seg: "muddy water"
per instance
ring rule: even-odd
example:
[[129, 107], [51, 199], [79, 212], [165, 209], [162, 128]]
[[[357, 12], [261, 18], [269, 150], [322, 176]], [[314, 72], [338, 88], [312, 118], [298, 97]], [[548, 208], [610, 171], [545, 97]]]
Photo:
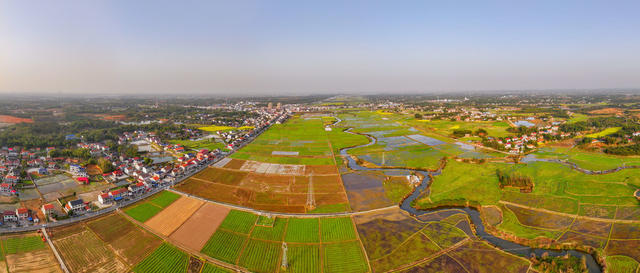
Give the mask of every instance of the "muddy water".
[[[461, 207], [460, 209], [468, 215], [475, 227], [475, 231], [479, 238], [506, 252], [526, 257], [530, 257], [533, 253], [538, 257], [547, 252], [549, 256], [564, 256], [568, 254], [580, 258], [585, 257], [587, 266], [590, 273], [601, 273], [602, 269], [591, 254], [574, 250], [554, 250], [534, 248], [519, 244], [496, 237], [486, 232], [479, 212], [475, 209], [467, 207]], [[417, 171], [425, 177], [420, 185], [414, 189], [410, 196], [403, 201], [400, 206], [402, 209], [414, 215], [420, 215], [452, 209], [449, 207], [419, 210], [411, 206], [411, 203], [419, 197], [422, 193], [428, 194], [428, 186], [431, 181], [428, 175], [436, 176], [440, 174], [440, 171], [435, 172]], [[360, 170], [389, 171], [390, 168], [380, 169], [382, 168], [370, 168], [358, 165], [356, 161], [348, 155], [348, 150], [372, 145], [376, 143], [376, 139], [368, 135], [362, 134], [369, 138], [370, 142], [359, 146], [341, 149], [339, 154], [348, 160], [348, 167], [354, 170]], [[413, 171], [411, 170], [398, 167], [392, 169], [408, 171]], [[338, 120], [333, 125], [338, 123], [342, 120]], [[346, 132], [352, 133], [349, 128]]]

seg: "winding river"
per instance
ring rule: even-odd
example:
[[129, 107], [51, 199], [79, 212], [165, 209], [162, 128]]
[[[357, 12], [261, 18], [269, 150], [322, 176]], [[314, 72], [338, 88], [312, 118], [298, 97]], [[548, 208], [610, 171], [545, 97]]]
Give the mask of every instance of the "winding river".
[[[486, 231], [478, 210], [468, 207], [460, 207], [459, 209], [468, 215], [475, 228], [475, 233], [479, 238], [504, 251], [529, 258], [533, 253], [539, 258], [544, 252], [553, 257], [569, 255], [580, 258], [585, 257], [587, 266], [590, 273], [601, 273], [602, 269], [591, 254], [575, 250], [554, 250], [530, 247], [499, 238], [488, 233]], [[419, 210], [411, 206], [411, 203], [419, 197], [428, 187], [431, 180], [429, 175], [434, 176], [440, 175], [441, 171], [439, 170], [434, 172], [416, 171], [425, 177], [420, 184], [414, 190], [400, 205], [400, 208], [416, 216], [441, 211], [450, 210], [450, 207]], [[362, 170], [385, 171], [392, 169], [411, 171], [415, 171], [399, 167], [385, 168], [370, 168], [359, 165], [348, 153], [349, 150], [356, 148], [367, 147], [376, 143], [376, 138], [366, 134], [360, 134], [367, 137], [370, 141], [369, 143], [353, 147], [340, 149], [340, 155], [348, 160], [348, 167], [354, 170]], [[350, 128], [344, 132], [354, 134]], [[342, 121], [338, 119], [333, 125], [337, 124]]]

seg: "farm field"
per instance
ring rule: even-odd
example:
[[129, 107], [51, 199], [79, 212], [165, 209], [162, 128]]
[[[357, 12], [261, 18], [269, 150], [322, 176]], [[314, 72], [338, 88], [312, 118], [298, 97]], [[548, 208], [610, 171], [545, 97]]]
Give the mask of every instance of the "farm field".
[[169, 237], [187, 246], [197, 250], [202, 249], [207, 241], [217, 229], [229, 212], [229, 208], [210, 203], [206, 203], [201, 207], [176, 230]]
[[175, 247], [168, 244], [164, 243], [133, 268], [133, 272], [141, 273], [164, 272], [173, 273], [186, 272], [189, 259], [188, 255]]
[[184, 223], [191, 215], [203, 205], [203, 201], [193, 198], [182, 196], [173, 203], [145, 222], [145, 225], [149, 226], [152, 230], [165, 236], [168, 236]]
[[63, 236], [58, 236], [52, 241], [60, 253], [70, 271], [77, 272], [107, 272], [122, 271], [127, 268], [123, 261], [98, 237], [91, 231], [83, 227], [74, 230], [74, 232]]
[[52, 252], [40, 236], [34, 233], [19, 235], [11, 235], [0, 237], [0, 266], [1, 264], [0, 272], [62, 272]]

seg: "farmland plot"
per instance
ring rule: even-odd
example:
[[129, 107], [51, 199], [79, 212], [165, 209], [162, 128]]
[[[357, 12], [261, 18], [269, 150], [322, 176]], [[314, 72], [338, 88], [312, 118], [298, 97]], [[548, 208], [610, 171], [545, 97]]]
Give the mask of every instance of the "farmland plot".
[[319, 220], [316, 218], [290, 218], [288, 224], [285, 239], [286, 243], [287, 242], [312, 243], [319, 242]]
[[124, 212], [136, 220], [142, 222], [146, 221], [158, 213], [162, 210], [162, 208], [147, 202], [144, 202], [125, 209]]
[[243, 250], [239, 265], [244, 267], [253, 272], [275, 272], [280, 264], [280, 260], [281, 244], [256, 240], [249, 240], [249, 241], [245, 249]]
[[288, 244], [288, 260], [290, 271], [296, 273], [317, 272], [321, 272], [320, 263], [320, 249], [319, 245], [297, 244]]
[[92, 232], [86, 229], [78, 233], [70, 235], [66, 237], [55, 240], [54, 244], [60, 253], [69, 269], [74, 272], [96, 272], [123, 271], [126, 267], [106, 245]]
[[226, 207], [211, 203], [206, 203], [199, 209], [173, 233], [171, 234], [170, 238], [174, 239], [195, 250], [200, 250], [222, 222], [229, 212], [231, 210]]
[[188, 264], [189, 256], [177, 248], [166, 243], [164, 243], [146, 258], [134, 267], [132, 271], [139, 273], [147, 273], [158, 272], [173, 273], [186, 272]]
[[320, 218], [320, 231], [321, 229], [322, 242], [334, 242], [350, 240], [355, 240], [356, 236], [354, 228], [350, 217], [340, 217], [338, 218]]
[[348, 273], [367, 272], [368, 270], [366, 259], [359, 242], [353, 241], [354, 242], [323, 244], [324, 264], [324, 272], [331, 273]]
[[144, 223], [157, 232], [165, 236], [168, 236], [187, 220], [194, 212], [200, 208], [204, 202], [200, 200], [183, 196], [153, 217]]
[[62, 272], [56, 259], [51, 251], [47, 248], [19, 254], [14, 254], [6, 255], [6, 261], [9, 272], [38, 272], [42, 273], [47, 272]]
[[241, 251], [244, 244], [247, 239], [247, 235], [242, 235], [218, 229], [205, 245], [201, 251], [203, 253], [211, 257], [228, 263], [235, 264], [236, 260], [240, 254]]

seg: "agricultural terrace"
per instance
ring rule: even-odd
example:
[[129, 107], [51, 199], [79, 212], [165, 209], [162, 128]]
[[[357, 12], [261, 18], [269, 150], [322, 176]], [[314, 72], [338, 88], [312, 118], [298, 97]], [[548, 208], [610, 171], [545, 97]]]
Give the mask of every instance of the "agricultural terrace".
[[202, 249], [201, 252], [215, 259], [240, 266], [254, 272], [276, 272], [281, 265], [283, 241], [287, 244], [288, 271], [295, 272], [369, 272], [367, 260], [350, 217], [326, 218], [288, 218], [260, 216], [247, 212], [232, 210], [224, 220]]
[[[333, 141], [339, 147], [343, 147], [366, 143], [366, 137], [345, 133], [340, 130], [325, 131], [324, 126], [333, 122], [333, 118], [313, 115], [295, 116], [283, 124], [275, 124], [251, 143], [228, 158], [221, 161], [191, 177], [176, 187], [180, 191], [212, 200], [232, 204], [240, 205], [265, 211], [304, 213], [339, 212], [350, 210], [347, 197], [335, 163]], [[309, 186], [312, 182], [316, 207], [306, 207]]]
[[62, 272], [52, 252], [39, 234], [29, 233], [30, 234], [12, 235], [0, 237], [0, 271], [5, 272], [32, 272], [36, 271], [45, 272]]
[[379, 212], [355, 216], [354, 220], [370, 261], [373, 272], [381, 272], [407, 270], [411, 272], [432, 272], [430, 270], [450, 272], [526, 272], [531, 263], [526, 259], [509, 254], [496, 249], [476, 239], [471, 231], [470, 223], [466, 215], [460, 211], [452, 210], [423, 215], [416, 219], [411, 217], [405, 212], [397, 208]]

